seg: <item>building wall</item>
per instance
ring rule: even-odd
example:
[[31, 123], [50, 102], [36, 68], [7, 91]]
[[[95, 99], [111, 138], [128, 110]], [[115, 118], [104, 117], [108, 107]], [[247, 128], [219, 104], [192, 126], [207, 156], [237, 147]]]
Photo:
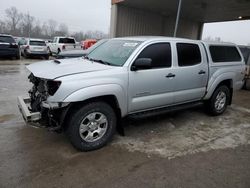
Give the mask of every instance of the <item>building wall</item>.
[[117, 13], [116, 32], [116, 36], [119, 37], [123, 36], [140, 35], [162, 35], [162, 18], [160, 15], [153, 13], [133, 8], [131, 8], [123, 6], [118, 6]]
[[[169, 36], [173, 36], [175, 24], [175, 17], [168, 17], [152, 12], [145, 10], [138, 9], [124, 6], [117, 4], [112, 5], [111, 22], [111, 28], [110, 33], [111, 37], [135, 36], [140, 35], [152, 35]], [[177, 34], [178, 37], [182, 37], [194, 39], [199, 39], [201, 31], [202, 24], [189, 20], [185, 20], [181, 19], [179, 24], [179, 28]]]

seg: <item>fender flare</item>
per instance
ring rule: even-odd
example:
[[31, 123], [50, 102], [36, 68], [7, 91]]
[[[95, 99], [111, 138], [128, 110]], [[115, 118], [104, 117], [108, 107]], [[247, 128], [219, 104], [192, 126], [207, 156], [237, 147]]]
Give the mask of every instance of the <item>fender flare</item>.
[[233, 88], [234, 84], [234, 80], [233, 78], [235, 77], [235, 73], [233, 72], [229, 72], [225, 73], [222, 73], [222, 74], [218, 76], [219, 75], [214, 75], [210, 80], [208, 84], [208, 87], [206, 95], [204, 97], [205, 101], [206, 100], [210, 99], [213, 94], [215, 90], [218, 86], [221, 83], [226, 80], [231, 80], [231, 88]]
[[67, 103], [84, 101], [93, 98], [100, 97], [110, 95], [116, 97], [119, 107], [121, 111], [121, 115], [122, 117], [126, 115], [127, 113], [127, 94], [121, 86], [117, 84], [106, 84], [104, 85], [96, 85], [83, 88], [80, 89], [72, 93], [65, 98], [64, 98], [63, 102]]

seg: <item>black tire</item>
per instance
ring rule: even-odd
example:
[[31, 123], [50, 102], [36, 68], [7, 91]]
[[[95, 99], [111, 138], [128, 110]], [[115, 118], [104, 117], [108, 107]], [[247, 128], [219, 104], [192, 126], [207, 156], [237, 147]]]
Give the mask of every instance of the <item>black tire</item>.
[[16, 56], [16, 60], [20, 60], [21, 59], [21, 55], [20, 50], [19, 52]]
[[[89, 151], [98, 149], [106, 145], [112, 138], [115, 132], [116, 128], [117, 120], [116, 115], [112, 107], [111, 106], [104, 102], [92, 102], [87, 104], [82, 107], [76, 108], [72, 114], [70, 116], [67, 127], [66, 132], [67, 136], [68, 136], [70, 141], [75, 148], [81, 151]], [[98, 139], [98, 140], [91, 142], [86, 141], [81, 137], [84, 135], [80, 135], [80, 125], [84, 123], [82, 121], [88, 117], [88, 115], [89, 115], [94, 113], [101, 113], [106, 116], [105, 117], [107, 121], [106, 127], [107, 125], [106, 131], [103, 136]], [[91, 131], [88, 130], [87, 136], [90, 133]], [[89, 127], [88, 125], [88, 129], [91, 129]]]
[[43, 57], [47, 60], [49, 60], [49, 55]]
[[250, 79], [246, 79], [245, 84], [245, 88], [246, 90], [250, 90]]
[[26, 59], [29, 58], [29, 57], [25, 51], [24, 52], [23, 56], [24, 55], [23, 57]]
[[[223, 114], [227, 108], [227, 106], [229, 103], [230, 98], [231, 94], [229, 88], [227, 86], [223, 85], [221, 86], [219, 86], [214, 92], [212, 96], [208, 102], [207, 103], [207, 109], [210, 114], [214, 116], [217, 116]], [[221, 108], [216, 108], [216, 104], [217, 98], [218, 95], [222, 93], [224, 93], [226, 98], [225, 97], [225, 102], [222, 106], [221, 104]]]
[[59, 49], [58, 48], [57, 55], [60, 54], [61, 50]]

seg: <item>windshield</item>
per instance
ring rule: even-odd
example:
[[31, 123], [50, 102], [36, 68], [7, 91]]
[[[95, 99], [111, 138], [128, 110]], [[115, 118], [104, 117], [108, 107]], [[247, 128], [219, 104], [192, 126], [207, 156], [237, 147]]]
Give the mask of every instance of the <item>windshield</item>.
[[86, 50], [86, 54], [88, 54], [92, 51], [98, 47], [102, 44], [106, 42], [107, 40], [108, 39], [104, 39], [100, 40], [96, 43]]
[[123, 66], [124, 64], [132, 53], [138, 46], [141, 42], [140, 41], [124, 40], [108, 40], [108, 41], [104, 43], [90, 53], [87, 57], [88, 58], [91, 60], [95, 60], [101, 62], [105, 62], [110, 65], [117, 66]]

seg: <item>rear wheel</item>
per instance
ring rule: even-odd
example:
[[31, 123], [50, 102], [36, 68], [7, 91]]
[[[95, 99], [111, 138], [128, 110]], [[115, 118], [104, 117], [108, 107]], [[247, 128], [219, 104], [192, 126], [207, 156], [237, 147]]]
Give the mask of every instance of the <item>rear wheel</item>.
[[114, 111], [111, 106], [104, 102], [93, 102], [86, 105], [75, 110], [75, 112], [71, 115], [66, 132], [73, 146], [78, 149], [82, 151], [89, 151], [98, 149], [102, 147], [108, 143], [112, 138], [115, 132], [116, 128], [116, 123], [117, 119]]
[[49, 60], [49, 55], [43, 57], [47, 60]]
[[250, 79], [246, 79], [245, 84], [245, 88], [248, 90], [250, 90]]
[[16, 56], [16, 60], [20, 60], [21, 56], [21, 53], [20, 50]]
[[214, 92], [212, 96], [208, 102], [207, 106], [210, 114], [216, 116], [222, 114], [223, 114], [226, 109], [229, 102], [230, 96], [230, 91], [228, 87], [224, 85], [220, 86], [214, 91]]

